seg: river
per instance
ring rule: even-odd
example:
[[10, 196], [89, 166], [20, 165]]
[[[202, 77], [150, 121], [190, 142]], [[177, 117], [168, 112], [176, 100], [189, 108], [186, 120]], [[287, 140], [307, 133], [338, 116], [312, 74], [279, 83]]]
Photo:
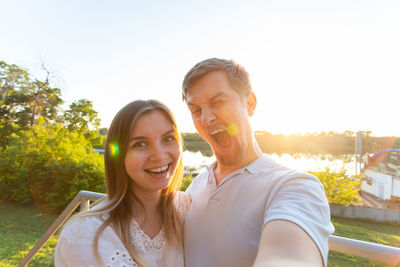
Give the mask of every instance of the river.
[[[343, 166], [346, 170], [348, 175], [355, 175], [355, 170], [354, 155], [344, 155], [340, 157], [338, 156], [329, 155], [299, 154], [280, 154], [282, 155], [274, 154], [267, 155], [277, 162], [290, 168], [295, 169], [301, 171], [323, 171], [327, 166], [333, 171], [339, 171]], [[215, 160], [215, 156], [207, 157], [203, 156], [200, 152], [183, 151], [183, 163], [185, 167], [193, 167], [198, 168], [207, 165], [211, 163]]]

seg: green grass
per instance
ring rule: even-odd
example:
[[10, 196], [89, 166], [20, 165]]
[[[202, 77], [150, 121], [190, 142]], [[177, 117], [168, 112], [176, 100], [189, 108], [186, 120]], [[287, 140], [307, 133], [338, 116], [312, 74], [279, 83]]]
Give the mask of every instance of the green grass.
[[[40, 238], [58, 215], [41, 213], [33, 206], [27, 206], [0, 202], [0, 267], [16, 266], [23, 258]], [[335, 235], [387, 245], [400, 247], [400, 226], [378, 224], [338, 218], [333, 218], [332, 221], [336, 229]], [[385, 266], [384, 264], [366, 259], [331, 251], [329, 256], [328, 267], [341, 266]], [[57, 237], [52, 237], [36, 255], [28, 266], [53, 266], [53, 255], [57, 240]]]
[[[359, 221], [355, 220], [338, 218], [332, 218], [332, 222], [336, 228], [335, 235], [355, 239], [376, 243], [396, 247], [400, 247], [400, 226], [392, 225], [375, 224], [375, 223]], [[340, 266], [389, 266], [382, 263], [364, 258], [358, 257], [337, 252], [331, 251], [329, 254], [328, 265], [329, 267]]]
[[[40, 213], [34, 206], [27, 206], [0, 202], [0, 266], [8, 267], [15, 266], [20, 262], [45, 232], [52, 223], [56, 219], [57, 215]], [[52, 237], [38, 253], [37, 253], [28, 266], [54, 266], [53, 261], [53, 254], [57, 241], [56, 237]]]

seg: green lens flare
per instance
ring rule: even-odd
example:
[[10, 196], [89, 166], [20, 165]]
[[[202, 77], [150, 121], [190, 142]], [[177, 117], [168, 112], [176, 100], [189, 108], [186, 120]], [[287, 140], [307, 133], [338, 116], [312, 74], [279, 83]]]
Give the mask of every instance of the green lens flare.
[[118, 144], [114, 143], [113, 143], [109, 145], [110, 147], [110, 151], [111, 157], [118, 157], [119, 153], [119, 149]]
[[233, 136], [238, 134], [239, 129], [237, 125], [238, 124], [233, 123], [231, 123], [227, 125], [227, 131], [229, 135]]

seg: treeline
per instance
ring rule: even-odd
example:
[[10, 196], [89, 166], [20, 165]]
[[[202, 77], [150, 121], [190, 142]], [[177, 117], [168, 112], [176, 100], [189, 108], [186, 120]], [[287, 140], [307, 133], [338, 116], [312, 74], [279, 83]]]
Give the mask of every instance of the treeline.
[[[317, 154], [330, 154], [335, 155], [354, 154], [355, 148], [356, 133], [351, 131], [346, 131], [342, 133], [332, 132], [328, 132], [312, 133], [303, 135], [295, 134], [290, 135], [274, 134], [264, 131], [255, 131], [255, 137], [259, 145], [264, 153], [270, 154], [274, 153], [279, 154], [289, 153], [290, 154], [298, 153]], [[400, 137], [381, 137], [371, 136], [371, 131], [364, 131], [362, 134], [362, 153], [374, 153], [382, 149], [391, 148], [400, 148]], [[200, 151], [205, 156], [211, 156], [213, 153], [209, 145], [196, 133], [182, 133], [185, 149], [192, 152]]]
[[205, 156], [209, 157], [213, 155], [212, 149], [211, 149], [210, 145], [201, 138], [199, 134], [195, 133], [183, 133], [181, 134], [184, 144], [184, 150], [190, 151], [192, 152], [196, 152], [200, 151], [201, 152], [203, 156]]

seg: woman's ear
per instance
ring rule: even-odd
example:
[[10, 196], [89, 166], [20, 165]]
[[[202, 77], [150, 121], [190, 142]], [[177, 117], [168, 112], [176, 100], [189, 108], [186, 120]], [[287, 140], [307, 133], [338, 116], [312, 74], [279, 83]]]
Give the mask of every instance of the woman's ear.
[[247, 107], [248, 115], [251, 116], [254, 114], [254, 111], [256, 107], [257, 103], [257, 99], [254, 93], [255, 92], [250, 92], [250, 93], [247, 97]]

